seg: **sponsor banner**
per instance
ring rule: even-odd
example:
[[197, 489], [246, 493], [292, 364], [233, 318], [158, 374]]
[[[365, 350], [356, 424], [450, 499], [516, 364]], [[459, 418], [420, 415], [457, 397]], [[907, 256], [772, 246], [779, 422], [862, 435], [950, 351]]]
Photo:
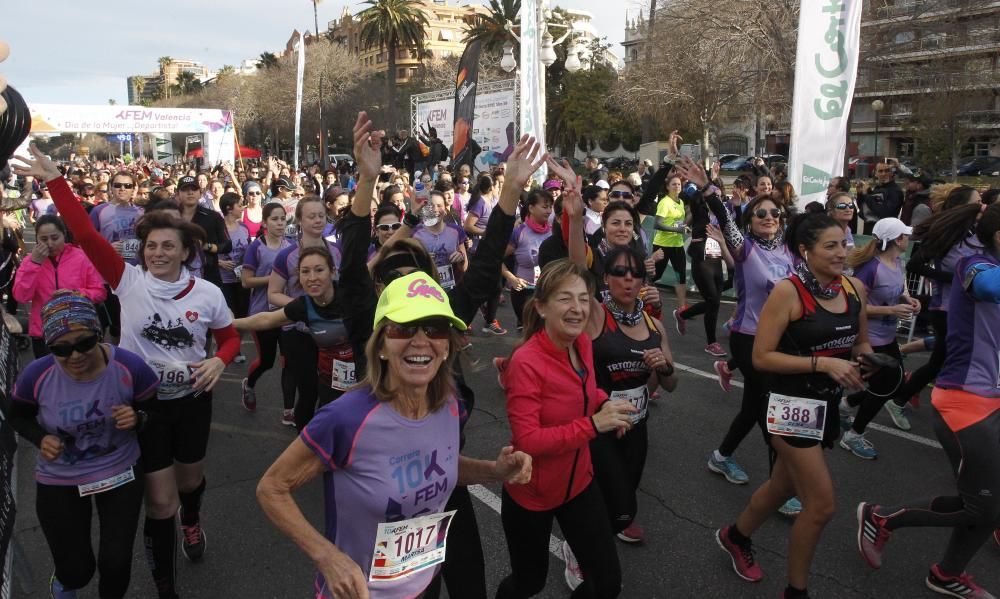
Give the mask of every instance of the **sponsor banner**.
[[[477, 94], [473, 119], [474, 125], [470, 133], [482, 149], [475, 162], [475, 168], [481, 171], [506, 161], [516, 142], [515, 104], [516, 100], [514, 90]], [[438, 136], [447, 147], [452, 147], [454, 140], [454, 98], [418, 103], [416, 110], [416, 121], [437, 128]]]
[[788, 177], [797, 192], [800, 210], [811, 201], [825, 201], [826, 188], [831, 178], [843, 174], [848, 122], [857, 74], [862, 0], [802, 0], [800, 11]]
[[164, 133], [209, 133], [232, 129], [231, 111], [208, 109], [153, 108], [138, 106], [30, 104], [29, 108], [32, 116], [31, 133], [87, 132], [104, 133], [134, 133], [141, 132]]
[[477, 40], [467, 45], [459, 64], [456, 80], [456, 88], [454, 106], [453, 146], [451, 154], [454, 158], [454, 165], [469, 161], [465, 158], [468, 152], [474, 124], [479, 70], [479, 60], [481, 52], [481, 41]]
[[[530, 135], [540, 142], [544, 148], [546, 143], [545, 112], [546, 99], [545, 94], [545, 68], [540, 58], [542, 27], [540, 22], [543, 17], [542, 13], [548, 9], [548, 2], [544, 0], [525, 0], [521, 9], [520, 58], [520, 131], [522, 135]], [[533, 176], [539, 187], [547, 177], [547, 166], [543, 163]]]

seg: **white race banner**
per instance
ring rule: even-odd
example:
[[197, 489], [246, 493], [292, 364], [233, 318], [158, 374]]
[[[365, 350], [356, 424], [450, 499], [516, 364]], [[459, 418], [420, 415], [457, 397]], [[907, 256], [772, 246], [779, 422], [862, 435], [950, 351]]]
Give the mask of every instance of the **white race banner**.
[[299, 166], [301, 116], [303, 93], [303, 83], [305, 59], [304, 54], [305, 47], [304, 36], [300, 33], [300, 39], [296, 45], [298, 49], [297, 78], [296, 104], [294, 134], [294, 169], [298, 170]]
[[138, 106], [29, 104], [32, 119], [31, 134], [67, 132], [126, 133], [202, 133], [217, 132], [233, 126], [231, 112], [226, 110], [206, 109], [160, 108]]
[[788, 179], [797, 191], [800, 210], [811, 201], [825, 201], [826, 188], [831, 178], [843, 174], [848, 122], [857, 76], [862, 0], [801, 0], [788, 171]]
[[[532, 136], [544, 146], [546, 138], [545, 125], [545, 67], [540, 60], [541, 34], [540, 20], [544, 9], [548, 7], [548, 0], [522, 0], [520, 48], [520, 96], [521, 100], [520, 123], [520, 134]], [[546, 179], [547, 167], [543, 164], [533, 177], [539, 185]]]
[[[475, 166], [478, 171], [488, 171], [493, 167], [504, 161], [517, 142], [514, 119], [516, 98], [513, 90], [477, 94], [475, 105], [475, 118], [472, 136], [483, 150], [477, 157]], [[451, 148], [453, 144], [454, 106], [454, 98], [419, 103], [416, 108], [416, 121], [422, 125], [436, 128], [439, 137], [447, 148]]]

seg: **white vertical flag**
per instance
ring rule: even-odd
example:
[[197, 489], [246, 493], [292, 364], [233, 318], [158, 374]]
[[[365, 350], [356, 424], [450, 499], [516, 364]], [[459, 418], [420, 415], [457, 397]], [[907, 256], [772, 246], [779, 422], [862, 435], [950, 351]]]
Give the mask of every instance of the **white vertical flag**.
[[[520, 135], [530, 135], [536, 138], [544, 148], [546, 142], [545, 121], [545, 68], [540, 59], [540, 52], [542, 31], [540, 25], [541, 10], [547, 5], [546, 0], [523, 0], [521, 7], [520, 63]], [[544, 164], [533, 176], [539, 185], [544, 181], [547, 170]]]
[[294, 169], [298, 171], [299, 165], [300, 143], [303, 86], [305, 56], [304, 58], [305, 42], [304, 35], [300, 33], [300, 38], [298, 44], [297, 80], [296, 103], [296, 110], [294, 134]]
[[802, 0], [800, 11], [788, 171], [788, 179], [797, 191], [800, 210], [811, 201], [825, 201], [826, 188], [832, 178], [843, 174], [847, 126], [855, 87], [859, 55], [862, 0]]

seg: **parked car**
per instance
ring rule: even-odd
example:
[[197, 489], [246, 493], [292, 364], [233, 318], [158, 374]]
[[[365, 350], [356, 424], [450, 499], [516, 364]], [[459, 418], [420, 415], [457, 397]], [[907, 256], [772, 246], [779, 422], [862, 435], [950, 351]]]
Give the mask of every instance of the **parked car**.
[[354, 164], [354, 158], [349, 154], [345, 154], [337, 153], [335, 154], [329, 154], [328, 158], [331, 162], [335, 160], [339, 167], [345, 160], [349, 166], [353, 168]]
[[715, 159], [722, 165], [737, 159], [741, 156], [737, 154], [722, 154]]
[[619, 171], [627, 176], [628, 174], [637, 170], [638, 166], [638, 161], [629, 157], [621, 156], [609, 158], [605, 165], [609, 171]]
[[787, 163], [788, 161], [787, 157], [783, 155], [779, 154], [766, 154], [762, 157], [769, 167], [779, 163]]
[[958, 176], [1000, 176], [1000, 157], [994, 156], [981, 156], [959, 165], [957, 172]]
[[743, 156], [739, 156], [727, 162], [722, 162], [719, 170], [726, 171], [741, 171], [750, 170], [750, 162], [753, 157], [745, 155]]

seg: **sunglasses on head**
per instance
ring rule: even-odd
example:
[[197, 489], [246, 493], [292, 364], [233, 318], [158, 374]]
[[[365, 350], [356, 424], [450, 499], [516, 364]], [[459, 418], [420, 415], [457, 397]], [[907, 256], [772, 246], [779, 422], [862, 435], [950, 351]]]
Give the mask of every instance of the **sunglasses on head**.
[[383, 232], [394, 231], [398, 230], [403, 224], [396, 222], [398, 223], [384, 224], [380, 224], [376, 225], [376, 229]]
[[630, 274], [633, 278], [643, 278], [646, 273], [640, 272], [631, 266], [619, 265], [613, 265], [607, 272], [607, 274], [613, 277], [623, 277]]
[[116, 189], [133, 189], [135, 184], [131, 183], [117, 183], [117, 182], [112, 184], [112, 187]]
[[760, 219], [764, 219], [769, 215], [773, 218], [777, 219], [782, 215], [782, 211], [776, 208], [768, 209], [759, 208], [754, 212], [754, 216]]
[[99, 342], [99, 336], [95, 335], [91, 335], [80, 339], [73, 343], [58, 343], [49, 345], [49, 349], [52, 354], [61, 358], [68, 358], [75, 352], [84, 354], [92, 350]]
[[835, 208], [839, 210], [854, 210], [856, 206], [852, 203], [837, 203], [836, 205], [835, 203]]
[[91, 193], [93, 194], [84, 194], [83, 198], [84, 197], [87, 198], [91, 198], [95, 197], [95, 194]]
[[634, 193], [627, 191], [613, 191], [609, 194], [609, 198], [614, 199], [621, 199], [630, 200], [634, 198]]
[[439, 340], [445, 340], [449, 338], [451, 326], [446, 320], [427, 320], [404, 324], [394, 323], [388, 324], [385, 328], [387, 338], [399, 340], [404, 339], [412, 339], [416, 334], [418, 330], [422, 330], [428, 339]]

